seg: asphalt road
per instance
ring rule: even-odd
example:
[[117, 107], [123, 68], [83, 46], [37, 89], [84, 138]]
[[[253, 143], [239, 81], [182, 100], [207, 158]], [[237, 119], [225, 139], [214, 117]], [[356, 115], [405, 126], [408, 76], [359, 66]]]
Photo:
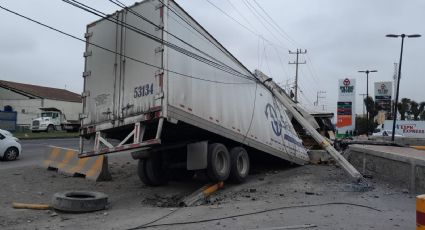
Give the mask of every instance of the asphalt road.
[[51, 145], [68, 148], [78, 149], [78, 145], [79, 138], [69, 138], [67, 139], [50, 139], [28, 140], [21, 140], [20, 142], [22, 146], [22, 152], [19, 157], [16, 161], [0, 161], [0, 170], [8, 169], [8, 170], [21, 167], [28, 166], [39, 165], [42, 161], [49, 145]]

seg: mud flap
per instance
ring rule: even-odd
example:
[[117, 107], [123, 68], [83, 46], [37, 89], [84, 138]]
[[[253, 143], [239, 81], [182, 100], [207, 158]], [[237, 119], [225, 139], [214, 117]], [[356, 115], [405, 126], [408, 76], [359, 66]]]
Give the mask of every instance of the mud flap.
[[187, 169], [190, 170], [196, 170], [203, 169], [207, 168], [207, 161], [208, 145], [208, 141], [201, 141], [203, 142], [199, 142], [188, 144], [187, 147]]

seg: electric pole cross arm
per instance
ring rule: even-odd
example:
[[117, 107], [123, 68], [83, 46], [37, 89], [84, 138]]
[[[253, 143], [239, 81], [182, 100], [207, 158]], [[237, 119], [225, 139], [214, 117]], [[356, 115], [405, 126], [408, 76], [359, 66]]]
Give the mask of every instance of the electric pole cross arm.
[[357, 182], [364, 182], [364, 178], [334, 147], [318, 132], [316, 130], [303, 116], [297, 109], [297, 106], [293, 104], [295, 104], [286, 94], [282, 93], [278, 85], [267, 76], [260, 71], [255, 69], [255, 74], [258, 78], [274, 95], [288, 110], [299, 123], [300, 125], [308, 131], [316, 142], [319, 143], [322, 148], [326, 150], [345, 171], [347, 173]]

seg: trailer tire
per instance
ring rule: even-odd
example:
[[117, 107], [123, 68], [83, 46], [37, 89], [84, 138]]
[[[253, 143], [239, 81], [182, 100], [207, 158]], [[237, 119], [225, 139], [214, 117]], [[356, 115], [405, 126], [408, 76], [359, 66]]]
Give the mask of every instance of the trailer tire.
[[146, 158], [140, 158], [138, 162], [138, 175], [141, 181], [146, 185], [150, 185], [152, 184], [150, 180], [148, 178], [146, 172]]
[[53, 195], [52, 202], [52, 207], [57, 210], [65, 212], [90, 212], [105, 209], [107, 202], [108, 196], [104, 193], [89, 191], [67, 191], [65, 192], [60, 192]]
[[230, 150], [230, 163], [231, 161], [230, 175], [229, 177], [232, 182], [237, 183], [241, 183], [245, 181], [249, 174], [250, 166], [250, 161], [249, 156], [247, 152], [244, 148], [240, 147], [235, 147]]
[[210, 179], [215, 182], [224, 181], [229, 177], [230, 171], [230, 163], [231, 165], [229, 153], [227, 149], [223, 144], [217, 143], [213, 143], [208, 146], [208, 154], [207, 173]]
[[167, 181], [167, 177], [165, 171], [162, 166], [162, 159], [161, 155], [158, 153], [144, 159], [143, 169], [146, 180], [145, 184], [151, 186], [159, 186], [165, 184]]

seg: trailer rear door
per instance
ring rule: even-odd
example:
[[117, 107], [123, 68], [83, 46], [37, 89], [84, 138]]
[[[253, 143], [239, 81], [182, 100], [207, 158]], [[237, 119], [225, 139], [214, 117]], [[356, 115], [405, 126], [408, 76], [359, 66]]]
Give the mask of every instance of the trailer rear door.
[[[107, 19], [103, 19], [88, 26], [86, 37], [89, 42], [86, 47], [85, 58], [86, 56], [84, 96], [84, 113], [86, 117], [83, 121], [83, 125], [90, 125], [124, 118], [161, 108], [162, 82], [162, 48], [161, 43], [144, 35], [157, 37], [161, 42], [162, 36], [161, 23], [163, 9], [153, 2], [148, 1], [128, 9], [114, 14]], [[154, 24], [149, 23], [135, 14], [142, 15]]]
[[117, 115], [118, 96], [119, 90], [120, 68], [120, 54], [122, 51], [120, 44], [122, 29], [115, 21], [121, 21], [123, 17], [122, 13], [112, 15], [109, 19], [112, 21], [106, 20], [101, 20], [91, 24], [87, 28], [86, 38], [88, 42], [86, 46], [85, 59], [84, 86], [84, 113], [86, 117], [83, 121], [83, 125], [101, 123], [101, 122], [114, 119]]
[[[121, 116], [125, 117], [159, 109], [161, 108], [162, 96], [162, 84], [163, 72], [161, 71], [163, 66], [163, 47], [161, 43], [163, 33], [161, 29], [162, 21], [162, 8], [152, 2], [146, 2], [132, 7], [131, 11], [127, 11], [124, 18], [125, 22], [130, 26], [124, 29], [123, 46], [125, 55], [138, 60], [126, 59], [122, 64], [123, 70], [123, 76], [121, 84], [120, 104], [122, 113]], [[152, 24], [139, 17], [141, 15], [154, 24]], [[138, 61], [148, 63], [144, 64]]]

